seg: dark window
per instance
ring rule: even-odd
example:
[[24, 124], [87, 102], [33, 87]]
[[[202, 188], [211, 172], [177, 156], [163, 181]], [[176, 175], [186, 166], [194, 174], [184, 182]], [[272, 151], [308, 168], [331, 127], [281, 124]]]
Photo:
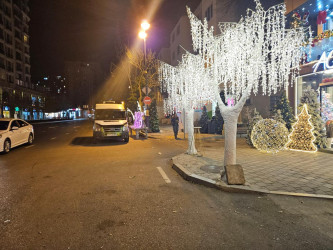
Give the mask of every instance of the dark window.
[[206, 16], [207, 21], [210, 21], [213, 16], [213, 5], [211, 4], [207, 9], [205, 13], [205, 18]]
[[17, 121], [20, 125], [22, 127], [27, 126], [29, 125], [25, 122], [21, 120], [17, 120]]
[[0, 130], [7, 130], [9, 123], [9, 121], [0, 121]]
[[15, 126], [18, 127], [20, 127], [20, 124], [16, 121], [18, 120], [13, 120], [10, 127], [11, 129]]
[[213, 5], [211, 5], [210, 8], [210, 16], [212, 19], [213, 15]]
[[126, 115], [125, 111], [113, 110], [101, 109], [97, 109], [95, 112], [95, 120], [124, 120], [126, 119]]

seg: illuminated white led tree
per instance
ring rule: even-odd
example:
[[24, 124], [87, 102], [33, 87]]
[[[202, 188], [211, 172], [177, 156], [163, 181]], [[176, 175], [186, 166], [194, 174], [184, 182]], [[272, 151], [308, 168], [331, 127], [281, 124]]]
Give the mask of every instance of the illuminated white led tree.
[[315, 139], [316, 139], [312, 131], [313, 131], [314, 128], [310, 120], [311, 116], [308, 112], [307, 106], [308, 105], [304, 104], [302, 110], [302, 112], [297, 116], [297, 120], [295, 124], [293, 124], [292, 128], [292, 132], [290, 133], [288, 143], [287, 142], [286, 148], [290, 149], [291, 150], [309, 152], [316, 152], [317, 148], [314, 143]]
[[[302, 45], [305, 41], [305, 30], [301, 28], [288, 30], [285, 27], [286, 20], [285, 15], [285, 5], [282, 4], [274, 6], [265, 11], [258, 0], [255, 0], [256, 4], [256, 10], [248, 10], [246, 16], [241, 19], [238, 23], [220, 23], [219, 27], [221, 31], [220, 35], [214, 36], [213, 31], [213, 27], [209, 28], [206, 19], [202, 23], [188, 8], [188, 13], [191, 24], [193, 47], [201, 58], [201, 67], [205, 69], [206, 83], [215, 95], [222, 115], [225, 123], [225, 142], [224, 165], [232, 165], [236, 164], [236, 143], [237, 121], [239, 115], [247, 99], [251, 93], [257, 94], [268, 95], [275, 94], [279, 89], [288, 87], [290, 81], [294, 82], [299, 69], [299, 63], [304, 53], [301, 49]], [[219, 95], [222, 90], [228, 95], [234, 97], [235, 105], [231, 106], [224, 105]]]
[[205, 69], [201, 67], [202, 64], [200, 56], [196, 56], [186, 52], [183, 56], [181, 61], [177, 67], [173, 67], [165, 63], [161, 63], [159, 71], [160, 80], [165, 88], [165, 90], [168, 94], [168, 99], [165, 100], [164, 105], [165, 111], [169, 113], [182, 111], [185, 110], [186, 127], [188, 134], [188, 148], [187, 153], [192, 155], [198, 153], [195, 147], [194, 128], [194, 109], [200, 107], [208, 101], [212, 101], [213, 96], [209, 86], [205, 82]]

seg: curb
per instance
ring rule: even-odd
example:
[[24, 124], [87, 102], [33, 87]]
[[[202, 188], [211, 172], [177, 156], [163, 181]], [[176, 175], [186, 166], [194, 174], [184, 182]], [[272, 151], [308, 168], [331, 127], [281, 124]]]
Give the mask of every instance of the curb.
[[270, 194], [281, 195], [301, 197], [313, 198], [328, 199], [333, 200], [333, 196], [327, 195], [322, 195], [303, 193], [299, 193], [279, 191], [271, 191], [251, 188], [246, 186], [238, 185], [230, 185], [226, 184], [222, 181], [216, 181], [194, 174], [185, 169], [182, 165], [178, 163], [176, 164], [172, 157], [172, 168], [184, 179], [191, 182], [213, 188], [228, 192], [235, 193], [242, 193], [265, 194]]
[[321, 152], [331, 154], [333, 154], [333, 150], [323, 149], [324, 148], [319, 148], [318, 151]]

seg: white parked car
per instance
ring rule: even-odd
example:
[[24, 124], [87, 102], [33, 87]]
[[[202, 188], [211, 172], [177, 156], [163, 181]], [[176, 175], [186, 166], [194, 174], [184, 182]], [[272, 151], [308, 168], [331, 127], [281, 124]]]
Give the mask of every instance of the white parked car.
[[26, 143], [31, 144], [33, 143], [34, 135], [34, 133], [33, 126], [25, 121], [20, 119], [7, 119], [3, 118], [1, 119], [0, 120], [0, 152], [8, 153], [11, 149], [12, 148]]

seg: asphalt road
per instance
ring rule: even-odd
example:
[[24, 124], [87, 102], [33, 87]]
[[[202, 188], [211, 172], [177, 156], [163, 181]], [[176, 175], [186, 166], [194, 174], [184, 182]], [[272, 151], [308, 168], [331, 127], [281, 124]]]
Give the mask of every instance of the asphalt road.
[[333, 249], [333, 202], [328, 200], [270, 195], [227, 193], [188, 182], [184, 180], [171, 168], [170, 161], [171, 157], [183, 152], [186, 147], [186, 141], [173, 139], [170, 133], [151, 134], [148, 140], [136, 140], [130, 139], [129, 143], [113, 141], [93, 144], [92, 137], [92, 124], [88, 121], [71, 121], [65, 122], [34, 125], [36, 138], [33, 146], [24, 145], [12, 150], [8, 155], [0, 155], [0, 249], [242, 249]]

